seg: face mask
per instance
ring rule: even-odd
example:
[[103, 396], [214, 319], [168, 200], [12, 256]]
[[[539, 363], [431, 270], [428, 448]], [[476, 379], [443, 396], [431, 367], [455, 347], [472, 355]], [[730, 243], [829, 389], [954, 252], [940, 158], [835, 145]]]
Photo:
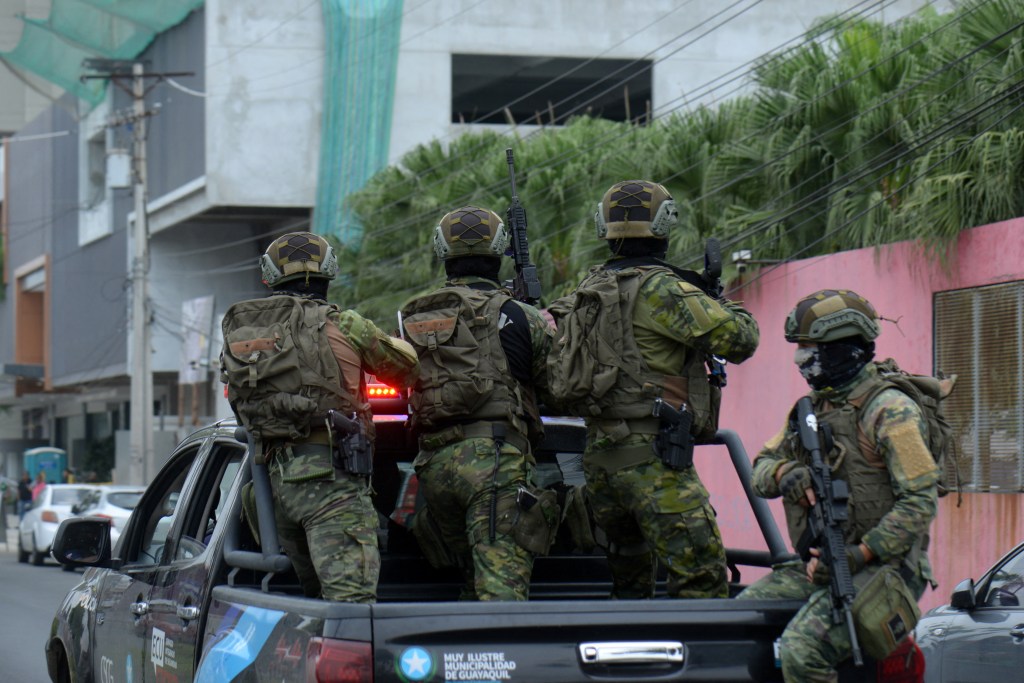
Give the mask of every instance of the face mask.
[[816, 347], [810, 348], [798, 347], [794, 355], [794, 361], [806, 382], [814, 389], [819, 389], [828, 386], [828, 379], [823, 370], [820, 359], [820, 350]]
[[835, 342], [823, 342], [812, 348], [798, 348], [793, 359], [805, 380], [812, 389], [819, 390], [831, 387], [840, 387], [854, 378], [873, 356], [873, 344], [861, 345], [839, 341]]

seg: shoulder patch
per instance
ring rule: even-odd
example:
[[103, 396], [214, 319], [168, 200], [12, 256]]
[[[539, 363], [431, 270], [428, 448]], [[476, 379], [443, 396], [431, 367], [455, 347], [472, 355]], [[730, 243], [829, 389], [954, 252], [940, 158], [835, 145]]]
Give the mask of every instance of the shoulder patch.
[[933, 457], [922, 438], [918, 426], [913, 422], [904, 422], [895, 426], [889, 430], [888, 434], [895, 456], [907, 479], [913, 480], [924, 475], [931, 474], [937, 470], [937, 466]]

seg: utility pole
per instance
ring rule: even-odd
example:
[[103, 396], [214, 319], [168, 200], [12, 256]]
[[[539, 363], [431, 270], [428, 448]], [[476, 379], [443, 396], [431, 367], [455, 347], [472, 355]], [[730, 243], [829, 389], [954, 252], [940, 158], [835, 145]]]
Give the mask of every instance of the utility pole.
[[[132, 286], [131, 325], [130, 447], [129, 484], [147, 485], [157, 473], [153, 442], [153, 385], [150, 359], [151, 349], [151, 332], [148, 287], [149, 258], [147, 205], [146, 119], [157, 112], [145, 108], [145, 95], [162, 79], [175, 76], [190, 76], [192, 72], [158, 73], [146, 73], [143, 62], [131, 62], [131, 89], [122, 82], [128, 75], [124, 69], [129, 63], [115, 60], [91, 59], [83, 63], [87, 68], [108, 73], [82, 76], [82, 80], [93, 78], [106, 78], [130, 94], [134, 104], [130, 114], [112, 117], [107, 123], [108, 127], [131, 125], [133, 134], [133, 186], [134, 219], [131, 226], [132, 244], [131, 279]], [[146, 78], [157, 79], [147, 90]]]
[[145, 96], [143, 64], [136, 62], [132, 66], [133, 82], [133, 195], [134, 203], [132, 277], [132, 354], [130, 430], [132, 483], [147, 485], [155, 473], [155, 456], [153, 448], [153, 393], [152, 372], [149, 361], [151, 340], [148, 305], [148, 271], [149, 267], [148, 224], [146, 211], [147, 191]]

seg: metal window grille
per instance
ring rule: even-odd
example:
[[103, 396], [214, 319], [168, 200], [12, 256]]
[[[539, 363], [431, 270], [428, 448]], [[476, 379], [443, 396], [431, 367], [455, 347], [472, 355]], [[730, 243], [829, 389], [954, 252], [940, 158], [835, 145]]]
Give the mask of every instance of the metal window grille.
[[[959, 455], [957, 459], [963, 490], [975, 492], [1024, 492], [1024, 280], [996, 285], [937, 293], [934, 297], [934, 347], [935, 371], [959, 375], [955, 390], [944, 402], [945, 412], [956, 433]], [[947, 484], [952, 486], [954, 460], [946, 463], [944, 475]]]

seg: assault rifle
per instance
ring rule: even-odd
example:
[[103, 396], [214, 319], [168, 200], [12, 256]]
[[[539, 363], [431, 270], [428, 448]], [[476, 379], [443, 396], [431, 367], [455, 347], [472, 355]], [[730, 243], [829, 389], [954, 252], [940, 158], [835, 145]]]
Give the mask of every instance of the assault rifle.
[[[848, 519], [849, 488], [844, 480], [832, 480], [829, 466], [824, 462], [819, 438], [817, 418], [813, 411], [811, 399], [805, 396], [799, 400], [796, 407], [799, 433], [802, 445], [811, 455], [811, 481], [816, 500], [809, 511], [807, 531], [797, 544], [797, 550], [806, 562], [810, 557], [809, 549], [816, 546], [820, 551], [819, 562], [825, 563], [829, 570], [832, 622], [838, 625], [845, 621], [848, 630], [855, 666], [863, 666], [863, 660], [853, 620], [852, 605], [856, 593], [847, 559], [843, 525]], [[829, 432], [823, 429], [827, 438]]]
[[373, 448], [372, 443], [366, 435], [363, 423], [354, 415], [350, 418], [334, 410], [327, 410], [327, 416], [333, 444], [332, 455], [336, 468], [351, 474], [369, 476], [373, 470]]
[[525, 210], [517, 196], [513, 149], [507, 148], [506, 152], [511, 188], [511, 203], [506, 212], [506, 218], [511, 234], [511, 252], [514, 262], [515, 273], [511, 288], [516, 298], [522, 302], [534, 305], [539, 302], [541, 295], [541, 287], [536, 267], [530, 260], [527, 232], [527, 219]]
[[[722, 262], [720, 244], [716, 238], [711, 237], [707, 239], [705, 247], [705, 266], [702, 276], [704, 284], [703, 289], [710, 296], [717, 299], [721, 297], [723, 289], [721, 282]], [[720, 388], [725, 387], [727, 383], [727, 374], [725, 368], [725, 359], [712, 354], [707, 357], [708, 379], [711, 384]]]
[[664, 464], [672, 470], [681, 470], [692, 467], [693, 462], [694, 440], [691, 431], [693, 414], [686, 409], [686, 404], [681, 404], [679, 411], [673, 408], [661, 398], [655, 398], [652, 414], [660, 420], [659, 430], [654, 443], [655, 450]]

